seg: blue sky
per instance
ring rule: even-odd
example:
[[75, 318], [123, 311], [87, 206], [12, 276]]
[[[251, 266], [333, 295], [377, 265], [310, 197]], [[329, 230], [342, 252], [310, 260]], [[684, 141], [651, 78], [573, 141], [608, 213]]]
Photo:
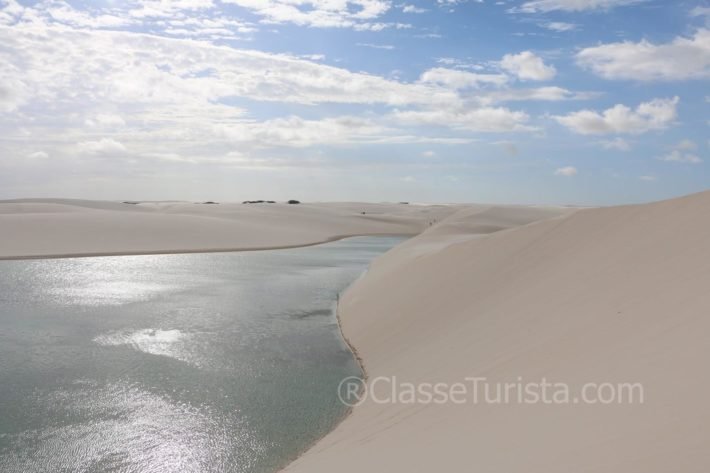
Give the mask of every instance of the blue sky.
[[0, 0], [0, 198], [47, 196], [114, 199], [157, 199], [216, 200], [269, 199], [600, 204], [648, 201], [709, 189], [710, 5], [707, 1], [613, 0], [451, 0], [404, 2], [381, 0], [238, 0], [28, 1]]

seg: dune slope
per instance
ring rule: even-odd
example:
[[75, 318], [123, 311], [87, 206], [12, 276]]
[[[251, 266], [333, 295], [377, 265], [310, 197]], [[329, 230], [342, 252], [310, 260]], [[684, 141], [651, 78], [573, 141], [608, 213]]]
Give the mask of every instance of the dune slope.
[[496, 230], [488, 221], [479, 226], [480, 212], [464, 210], [379, 258], [366, 276], [353, 285], [341, 299], [339, 310], [344, 334], [357, 349], [371, 380], [380, 376], [396, 376], [399, 382], [457, 382], [469, 377], [486, 377], [489, 382], [537, 382], [543, 378], [579, 389], [585, 383], [642, 383], [644, 403], [543, 405], [475, 403], [455, 404], [361, 404], [332, 432], [285, 470], [289, 472], [395, 472], [470, 471], [511, 473], [628, 472], [707, 472], [710, 468], [710, 408], [706, 403], [710, 388], [706, 365], [710, 357], [710, 191], [686, 197], [652, 204], [581, 210], [567, 215], [485, 235], [471, 235], [478, 229]]

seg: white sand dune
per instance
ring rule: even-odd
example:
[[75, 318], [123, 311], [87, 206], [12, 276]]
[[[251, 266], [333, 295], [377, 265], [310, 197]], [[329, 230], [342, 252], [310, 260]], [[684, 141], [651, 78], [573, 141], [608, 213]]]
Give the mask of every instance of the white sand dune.
[[473, 404], [361, 404], [333, 431], [286, 469], [290, 472], [499, 472], [503, 473], [638, 472], [710, 472], [710, 420], [708, 363], [710, 352], [710, 191], [678, 199], [645, 205], [582, 210], [559, 217], [481, 236], [471, 234], [528, 222], [530, 217], [518, 209], [466, 209], [377, 259], [366, 277], [360, 279], [341, 299], [340, 312], [344, 334], [359, 352], [371, 380], [381, 376], [396, 376], [399, 382], [457, 382], [469, 377], [487, 377], [489, 382], [536, 382], [542, 378], [580, 388], [585, 383], [643, 383], [644, 402], [632, 404], [522, 405]]
[[24, 199], [0, 202], [0, 259], [9, 258], [119, 254], [164, 253], [261, 249], [308, 245], [354, 235], [393, 234], [414, 235], [456, 211], [460, 207], [440, 205], [423, 206], [417, 205], [341, 203], [337, 204], [229, 204], [209, 205], [175, 202], [140, 203], [136, 205], [113, 202], [60, 199]]

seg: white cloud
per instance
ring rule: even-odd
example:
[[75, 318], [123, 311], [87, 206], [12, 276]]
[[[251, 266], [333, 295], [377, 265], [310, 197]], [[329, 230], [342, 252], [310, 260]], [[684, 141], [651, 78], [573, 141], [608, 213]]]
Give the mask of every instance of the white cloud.
[[[306, 147], [369, 144], [417, 143], [426, 146], [472, 143], [471, 132], [514, 132], [535, 130], [527, 113], [479, 103], [487, 94], [499, 91], [509, 78], [503, 73], [488, 74], [439, 68], [425, 72], [418, 81], [409, 83], [323, 64], [285, 54], [276, 54], [211, 43], [203, 39], [167, 38], [165, 27], [149, 34], [58, 20], [43, 12], [17, 6], [29, 20], [0, 26], [0, 119], [13, 124], [2, 132], [13, 140], [25, 127], [29, 136], [38, 137], [33, 147], [47, 151], [55, 162], [69, 162], [82, 156], [120, 156], [140, 162], [234, 164], [236, 157], [226, 155], [236, 148], [250, 159], [248, 166], [259, 166], [264, 153], [299, 154]], [[227, 19], [200, 17], [209, 3], [142, 2], [142, 10], [133, 11], [132, 29], [146, 19], [188, 31], [216, 31], [227, 25]], [[296, 115], [254, 120], [238, 97], [255, 101], [303, 105], [329, 104], [306, 119]], [[562, 88], [532, 92], [513, 92], [494, 100], [515, 100], [520, 96], [541, 98], [568, 95]], [[364, 109], [363, 116], [338, 116], [337, 104], [354, 104], [347, 111], [355, 115]], [[17, 146], [11, 154], [24, 160], [32, 150]], [[382, 114], [370, 115], [365, 109], [374, 104], [382, 106]], [[116, 166], [117, 159], [96, 159], [101, 166]], [[239, 21], [227, 28], [241, 29]], [[291, 111], [306, 107], [287, 106]], [[308, 56], [315, 61], [323, 56]]]
[[535, 129], [525, 124], [530, 118], [524, 111], [512, 111], [506, 108], [482, 107], [484, 108], [463, 109], [441, 108], [443, 109], [416, 111], [398, 111], [393, 114], [393, 118], [398, 121], [409, 124], [448, 127], [470, 131], [485, 132], [531, 131]]
[[530, 51], [525, 51], [518, 54], [506, 54], [499, 63], [501, 68], [523, 80], [534, 80], [539, 81], [552, 79], [556, 74], [556, 69], [552, 66], [545, 65], [542, 59]]
[[567, 11], [571, 12], [597, 10], [607, 10], [616, 7], [630, 5], [642, 2], [643, 0], [533, 0], [525, 3], [519, 8], [512, 10], [516, 12], [532, 13], [556, 11]]
[[684, 153], [679, 150], [674, 150], [669, 153], [659, 158], [661, 161], [682, 163], [699, 164], [704, 161], [696, 155], [691, 153]]
[[622, 138], [618, 137], [616, 139], [610, 140], [601, 141], [600, 144], [605, 149], [613, 149], [621, 151], [631, 151], [631, 144], [626, 140]]
[[402, 6], [402, 11], [405, 13], [414, 13], [419, 14], [427, 12], [429, 10], [412, 5], [406, 4]]
[[209, 39], [246, 39], [248, 34], [256, 31], [255, 26], [225, 14], [222, 4], [217, 5], [211, 0], [134, 0], [130, 2], [96, 2], [89, 4], [82, 10], [73, 7], [67, 2], [60, 0], [45, 0], [32, 6], [24, 7], [15, 2], [4, 1], [4, 8], [0, 6], [0, 24], [35, 23], [45, 22], [77, 29], [125, 29], [130, 27], [165, 35]]
[[571, 177], [577, 175], [578, 171], [576, 167], [570, 166], [566, 166], [568, 167], [563, 167], [555, 169], [554, 175], [567, 177]]
[[649, 182], [653, 182], [658, 180], [657, 177], [650, 175], [641, 175], [643, 176], [639, 176], [639, 179], [643, 181]]
[[214, 4], [213, 0], [140, 0], [137, 2], [140, 6], [137, 8], [130, 10], [129, 14], [134, 17], [142, 18], [149, 17], [157, 17], [159, 18], [172, 16], [185, 10], [193, 12], [199, 10], [203, 10], [213, 8]]
[[384, 0], [243, 0], [221, 0], [225, 3], [235, 4], [247, 9], [262, 17], [264, 22], [271, 23], [292, 23], [296, 25], [323, 28], [352, 28], [358, 30], [365, 30], [378, 31], [389, 27], [400, 28], [408, 25], [377, 22], [376, 20], [390, 10], [392, 2]]
[[77, 143], [77, 148], [80, 153], [92, 155], [113, 154], [122, 153], [128, 150], [126, 148], [122, 143], [111, 138], [104, 138], [94, 141], [85, 141]]
[[452, 69], [442, 68], [433, 68], [424, 72], [420, 78], [420, 82], [426, 84], [434, 84], [453, 89], [477, 88], [484, 84], [489, 84], [499, 86], [505, 84], [508, 80], [507, 76], [500, 74], [481, 74]]
[[696, 150], [698, 147], [696, 143], [691, 140], [687, 139], [684, 139], [680, 141], [680, 142], [676, 144], [674, 148], [680, 150], [688, 151], [689, 150]]
[[565, 32], [574, 30], [578, 28], [578, 24], [563, 22], [549, 22], [539, 25], [549, 30], [559, 32]]
[[703, 162], [701, 158], [690, 151], [696, 151], [698, 147], [696, 143], [687, 139], [683, 139], [674, 146], [672, 148], [670, 152], [658, 158], [660, 161], [694, 164], [699, 164]]
[[325, 60], [326, 56], [323, 54], [308, 54], [304, 55], [301, 55], [302, 58], [312, 61], [321, 61]]
[[612, 43], [583, 49], [576, 55], [577, 63], [606, 79], [655, 80], [681, 80], [706, 78], [710, 77], [710, 29], [699, 29], [692, 38], [677, 37], [669, 43], [656, 45], [644, 40], [638, 43], [628, 42]]
[[64, 2], [58, 1], [53, 2], [47, 2], [43, 7], [45, 8], [44, 12], [49, 15], [52, 19], [58, 22], [78, 27], [103, 28], [112, 28], [129, 25], [132, 22], [128, 19], [113, 15], [103, 14], [92, 15], [88, 13], [76, 10]]
[[586, 92], [575, 92], [556, 86], [549, 86], [545, 87], [520, 89], [506, 89], [490, 92], [481, 98], [484, 103], [491, 102], [526, 101], [551, 101], [574, 100], [586, 100], [594, 97], [598, 94]]
[[231, 143], [247, 143], [257, 147], [268, 146], [306, 147], [318, 144], [322, 145], [352, 143], [377, 139], [387, 134], [390, 131], [370, 120], [349, 116], [345, 116], [315, 120], [307, 120], [297, 116], [284, 117], [258, 122], [247, 122], [215, 126], [216, 131]]
[[0, 68], [0, 112], [13, 112], [31, 98], [29, 89], [25, 83], [20, 79], [21, 75], [19, 65], [4, 63], [2, 68]]
[[114, 114], [99, 114], [94, 117], [86, 119], [85, 122], [86, 125], [92, 127], [102, 127], [113, 128], [122, 127], [126, 125], [125, 121], [120, 115]]
[[428, 158], [432, 158], [436, 156], [436, 154], [434, 151], [430, 150], [426, 150], [421, 153], [422, 156]]
[[29, 159], [40, 160], [49, 158], [49, 154], [47, 152], [43, 151], [38, 151], [28, 154], [27, 156]]
[[356, 45], [362, 47], [366, 47], [374, 49], [393, 50], [396, 48], [392, 45], [384, 44], [362, 43], [356, 43]]
[[[105, 31], [77, 32], [65, 28], [28, 26], [0, 27], [0, 41], [5, 47], [0, 52], [0, 59], [5, 64], [0, 75], [9, 75], [8, 80], [0, 82], [0, 90], [11, 89], [0, 94], [0, 102], [4, 109], [14, 109], [31, 96], [50, 103], [64, 96], [76, 100], [94, 100], [98, 102], [145, 104], [178, 104], [182, 107], [204, 106], [206, 114], [223, 107], [217, 104], [224, 97], [247, 97], [253, 100], [274, 101], [308, 104], [323, 102], [340, 103], [379, 103], [398, 105], [445, 103], [458, 100], [455, 93], [421, 84], [407, 84], [364, 73], [358, 73], [289, 56], [235, 48], [182, 39], [172, 39], [127, 32]], [[52, 36], [52, 43], [45, 42], [42, 35]]]
[[664, 129], [671, 125], [676, 117], [676, 107], [679, 100], [677, 96], [671, 99], [656, 99], [642, 103], [634, 110], [622, 104], [618, 104], [601, 113], [590, 110], [582, 110], [563, 116], [553, 116], [554, 119], [574, 132], [582, 134], [638, 134], [653, 130]]

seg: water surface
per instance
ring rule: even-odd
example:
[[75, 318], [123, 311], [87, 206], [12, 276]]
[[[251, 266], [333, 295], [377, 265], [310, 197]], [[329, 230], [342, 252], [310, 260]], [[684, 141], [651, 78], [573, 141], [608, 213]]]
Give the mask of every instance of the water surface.
[[359, 374], [359, 367], [342, 341], [333, 312], [337, 295], [365, 270], [369, 262], [402, 239], [386, 237], [359, 237], [307, 248], [253, 252], [0, 261], [0, 472], [267, 472], [276, 470], [333, 427], [345, 412], [336, 397], [337, 385], [343, 377]]

